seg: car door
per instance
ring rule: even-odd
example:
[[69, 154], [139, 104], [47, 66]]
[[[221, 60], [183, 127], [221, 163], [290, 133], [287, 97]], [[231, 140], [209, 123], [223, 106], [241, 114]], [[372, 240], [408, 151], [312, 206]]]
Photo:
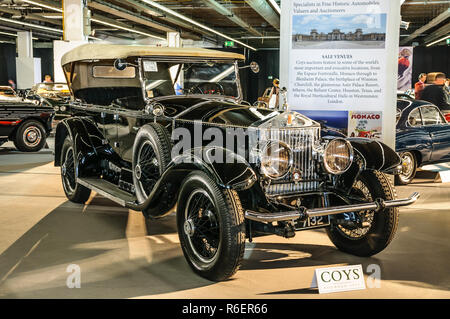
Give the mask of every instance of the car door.
[[431, 161], [436, 162], [450, 160], [450, 126], [445, 120], [443, 116], [437, 107], [433, 105], [427, 105], [420, 108], [421, 113], [423, 122], [423, 128], [427, 131], [430, 136], [432, 144], [432, 150]]

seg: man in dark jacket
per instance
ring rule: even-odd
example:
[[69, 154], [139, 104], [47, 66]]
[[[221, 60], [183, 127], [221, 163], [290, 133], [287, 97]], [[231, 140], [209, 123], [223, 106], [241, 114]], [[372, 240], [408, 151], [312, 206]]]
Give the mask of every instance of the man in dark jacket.
[[450, 111], [450, 106], [447, 102], [447, 99], [443, 89], [444, 81], [445, 83], [446, 78], [445, 74], [439, 72], [436, 76], [434, 81], [432, 85], [426, 86], [422, 92], [421, 99], [430, 102], [439, 107], [441, 111]]

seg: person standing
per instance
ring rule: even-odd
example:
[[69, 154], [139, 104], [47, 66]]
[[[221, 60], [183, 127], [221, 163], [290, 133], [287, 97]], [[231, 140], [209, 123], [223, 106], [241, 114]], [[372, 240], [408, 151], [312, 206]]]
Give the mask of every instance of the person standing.
[[427, 76], [427, 74], [425, 73], [421, 73], [418, 79], [419, 81], [415, 83], [415, 99], [420, 101], [422, 92], [423, 91], [425, 87], [425, 83]]
[[8, 82], [9, 86], [14, 90], [16, 89], [16, 85], [14, 81], [15, 80], [9, 79]]
[[446, 94], [443, 87], [445, 82], [446, 78], [445, 74], [441, 73], [436, 75], [433, 85], [429, 85], [424, 88], [421, 95], [421, 99], [432, 103], [438, 107], [442, 111], [450, 111], [450, 105], [447, 100]]

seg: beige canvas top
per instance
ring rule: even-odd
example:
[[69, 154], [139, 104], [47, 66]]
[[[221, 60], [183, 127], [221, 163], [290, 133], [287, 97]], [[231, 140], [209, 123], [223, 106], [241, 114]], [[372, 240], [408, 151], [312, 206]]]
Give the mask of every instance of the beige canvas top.
[[162, 47], [158, 47], [135, 45], [96, 44], [84, 44], [66, 53], [62, 58], [61, 62], [62, 66], [72, 62], [86, 60], [93, 60], [95, 59], [104, 60], [133, 57], [157, 56], [184, 57], [195, 57], [245, 60], [244, 56], [236, 53], [196, 48], [184, 48]]

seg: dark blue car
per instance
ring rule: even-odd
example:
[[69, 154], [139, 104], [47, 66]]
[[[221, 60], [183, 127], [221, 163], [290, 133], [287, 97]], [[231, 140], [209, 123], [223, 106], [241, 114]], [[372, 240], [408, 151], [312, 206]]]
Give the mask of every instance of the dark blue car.
[[405, 185], [411, 182], [415, 175], [417, 168], [428, 164], [432, 164], [450, 161], [450, 125], [445, 119], [439, 108], [429, 102], [402, 98], [398, 98], [397, 103], [396, 149], [403, 161], [401, 174], [396, 176], [396, 184]]

